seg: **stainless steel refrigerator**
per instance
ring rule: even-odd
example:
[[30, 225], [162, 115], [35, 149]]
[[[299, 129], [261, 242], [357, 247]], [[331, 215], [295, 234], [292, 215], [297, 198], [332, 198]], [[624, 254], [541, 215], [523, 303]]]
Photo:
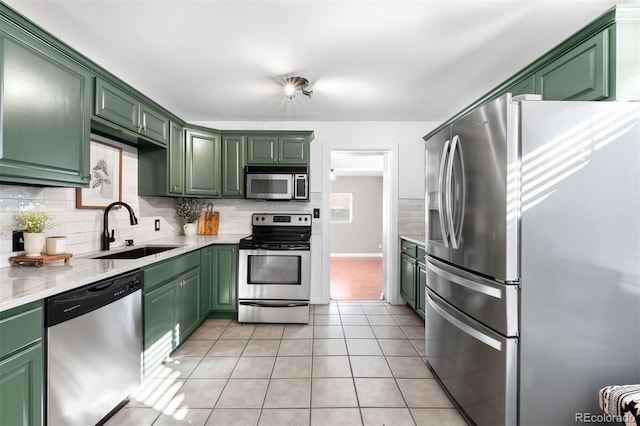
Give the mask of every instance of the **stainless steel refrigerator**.
[[469, 113], [426, 141], [426, 226], [427, 232], [426, 359], [446, 388], [474, 422], [480, 425], [564, 425], [578, 423], [588, 415], [603, 415], [598, 406], [598, 389], [611, 384], [640, 383], [640, 103], [542, 101], [531, 95], [512, 99], [509, 93]]

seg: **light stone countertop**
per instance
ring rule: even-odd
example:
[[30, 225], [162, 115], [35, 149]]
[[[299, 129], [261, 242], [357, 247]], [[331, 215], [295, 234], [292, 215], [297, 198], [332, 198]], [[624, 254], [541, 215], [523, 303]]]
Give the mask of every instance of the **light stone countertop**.
[[[191, 237], [177, 236], [148, 241], [133, 247], [124, 247], [112, 250], [108, 252], [99, 251], [74, 255], [66, 265], [63, 261], [55, 261], [39, 267], [31, 266], [14, 266], [6, 268], [0, 268], [0, 312], [51, 296], [139, 268], [147, 266], [213, 244], [237, 244], [246, 234], [230, 234], [226, 235], [199, 235]], [[178, 248], [136, 259], [91, 259], [97, 256], [126, 250], [147, 245], [176, 245]]]
[[407, 234], [398, 236], [402, 239], [404, 239], [419, 245], [425, 248], [426, 248], [426, 238], [424, 234], [418, 235], [410, 235]]

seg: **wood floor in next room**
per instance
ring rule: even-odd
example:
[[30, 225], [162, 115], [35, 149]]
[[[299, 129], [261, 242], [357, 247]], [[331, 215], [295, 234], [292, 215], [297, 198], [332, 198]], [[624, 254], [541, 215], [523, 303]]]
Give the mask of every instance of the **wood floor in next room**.
[[396, 306], [381, 302], [338, 301], [325, 305], [313, 305], [310, 325], [241, 324], [230, 320], [206, 320], [173, 355], [147, 379], [133, 395], [131, 401], [110, 420], [106, 425], [160, 426], [164, 425], [331, 426], [343, 425], [388, 426], [455, 426], [467, 425], [423, 361], [425, 344], [424, 323], [408, 306]]
[[382, 257], [331, 257], [330, 264], [330, 296], [332, 300], [380, 300], [382, 292]]

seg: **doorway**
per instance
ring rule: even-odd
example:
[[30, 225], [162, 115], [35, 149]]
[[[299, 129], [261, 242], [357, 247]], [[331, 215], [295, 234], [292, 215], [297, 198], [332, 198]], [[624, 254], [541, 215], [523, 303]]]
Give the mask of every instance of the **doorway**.
[[385, 207], [388, 201], [385, 189], [386, 185], [387, 155], [381, 151], [331, 151], [330, 181], [330, 296], [332, 300], [384, 300], [383, 280], [384, 254], [383, 250]]

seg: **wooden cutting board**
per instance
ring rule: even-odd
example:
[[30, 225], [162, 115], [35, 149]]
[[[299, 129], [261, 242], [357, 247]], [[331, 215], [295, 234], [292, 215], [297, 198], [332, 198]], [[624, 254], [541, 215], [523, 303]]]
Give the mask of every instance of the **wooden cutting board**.
[[199, 221], [199, 226], [198, 233], [204, 235], [217, 235], [219, 226], [219, 212], [213, 210], [213, 204], [209, 203], [207, 207], [206, 211], [202, 213], [201, 217]]

